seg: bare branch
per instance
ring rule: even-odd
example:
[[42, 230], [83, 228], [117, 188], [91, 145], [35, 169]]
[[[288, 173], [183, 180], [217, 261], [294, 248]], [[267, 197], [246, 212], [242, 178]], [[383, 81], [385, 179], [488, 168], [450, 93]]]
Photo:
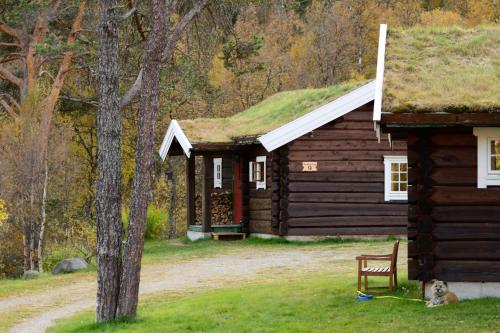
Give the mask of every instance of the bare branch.
[[[73, 58], [74, 53], [70, 51], [65, 52], [65, 53], [57, 75], [55, 79], [50, 93], [47, 99], [46, 109], [52, 111], [55, 107], [58, 98], [62, 89], [63, 83], [67, 72], [69, 68]], [[83, 0], [80, 5], [77, 15], [73, 23], [72, 29], [68, 36], [67, 41], [67, 45], [71, 46], [75, 44], [77, 32], [80, 28], [83, 17], [87, 3], [87, 1]]]
[[18, 41], [20, 41], [19, 33], [13, 28], [12, 28], [7, 25], [6, 25], [4, 21], [0, 19], [0, 31], [4, 32], [4, 33], [13, 37]]
[[15, 106], [18, 111], [22, 110], [21, 109], [20, 105], [18, 103], [15, 98], [11, 95], [7, 93], [1, 93], [0, 96], [3, 96], [8, 98], [13, 106]]
[[1, 65], [0, 66], [0, 78], [1, 78], [8, 81], [17, 86], [20, 88], [21, 88], [22, 84], [22, 80], [11, 72], [5, 67]]
[[199, 0], [187, 14], [185, 14], [183, 18], [177, 23], [174, 29], [170, 34], [165, 48], [162, 53], [162, 63], [171, 56], [175, 48], [176, 43], [180, 38], [184, 30], [191, 20], [207, 5], [210, 0]]
[[0, 64], [5, 63], [11, 62], [12, 61], [17, 60], [22, 58], [22, 55], [18, 54], [9, 54], [3, 57], [0, 57]]
[[60, 99], [70, 101], [85, 104], [94, 107], [98, 108], [98, 102], [93, 100], [85, 99], [72, 96], [61, 95], [60, 98]]
[[[176, 44], [182, 35], [182, 33], [191, 20], [207, 5], [210, 0], [199, 0], [192, 8], [189, 12], [184, 15], [180, 21], [176, 24], [174, 28], [170, 33], [168, 37], [166, 46], [162, 52], [162, 56], [161, 60], [163, 64], [168, 58], [170, 58], [175, 49]], [[133, 99], [139, 94], [142, 84], [142, 70], [141, 70], [133, 84], [121, 99], [120, 104], [120, 108], [122, 109], [132, 102]], [[167, 3], [167, 9], [171, 10], [173, 5], [173, 1]]]
[[7, 47], [20, 47], [22, 46], [18, 43], [14, 43], [0, 42], [0, 46]]
[[[134, 11], [134, 19], [133, 17], [134, 23], [141, 37], [142, 41], [144, 41], [146, 40], [146, 36], [145, 35], [144, 30], [139, 19], [138, 12], [136, 11]], [[132, 0], [128, 0], [128, 5], [130, 9], [134, 9], [135, 7]]]
[[142, 68], [139, 72], [137, 77], [133, 84], [121, 99], [120, 102], [120, 109], [122, 109], [132, 102], [133, 99], [139, 94], [142, 84], [142, 78], [143, 72]]
[[12, 108], [4, 99], [0, 99], [0, 105], [4, 106], [3, 107], [12, 118], [16, 119], [18, 116]]
[[133, 8], [128, 11], [128, 12], [123, 15], [119, 17], [119, 21], [123, 21], [130, 17], [130, 16], [136, 12], [136, 8], [134, 6]]

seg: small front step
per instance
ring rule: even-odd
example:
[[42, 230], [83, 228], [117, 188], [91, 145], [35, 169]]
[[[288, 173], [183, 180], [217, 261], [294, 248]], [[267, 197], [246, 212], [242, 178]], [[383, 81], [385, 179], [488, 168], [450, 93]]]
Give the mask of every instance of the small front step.
[[239, 240], [247, 238], [245, 233], [227, 232], [221, 232], [215, 233], [216, 232], [212, 233], [212, 236], [214, 240]]

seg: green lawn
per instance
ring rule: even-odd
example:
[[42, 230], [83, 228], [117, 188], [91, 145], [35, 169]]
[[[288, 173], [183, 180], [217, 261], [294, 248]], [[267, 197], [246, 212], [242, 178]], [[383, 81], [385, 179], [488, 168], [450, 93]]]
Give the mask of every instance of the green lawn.
[[[251, 284], [243, 287], [198, 293], [186, 296], [178, 296], [166, 301], [167, 297], [160, 295], [142, 304], [137, 319], [104, 325], [94, 324], [94, 312], [88, 312], [60, 322], [48, 332], [302, 332], [462, 332], [493, 332], [498, 330], [500, 319], [500, 299], [485, 299], [474, 301], [464, 301], [460, 304], [437, 308], [427, 309], [424, 303], [402, 299], [376, 299], [365, 302], [356, 301], [355, 282], [352, 277], [346, 278], [335, 273], [315, 273], [311, 275], [290, 277], [280, 283], [264, 284]], [[418, 297], [419, 292], [413, 283], [404, 282], [395, 295], [404, 298]]]
[[[225, 244], [215, 244], [211, 241], [190, 242], [182, 241], [162, 241], [148, 240], [145, 244], [145, 248], [143, 260], [144, 264], [164, 263], [179, 260], [188, 259], [192, 257], [206, 256], [222, 252], [230, 249], [232, 247]], [[92, 263], [87, 270], [70, 274], [54, 275], [50, 273], [43, 273], [38, 278], [29, 280], [19, 279], [8, 279], [0, 280], [0, 299], [15, 295], [26, 294], [31, 292], [48, 290], [70, 284], [75, 282], [90, 281], [95, 280], [95, 274], [96, 268], [95, 263]]]
[[[203, 240], [194, 242], [190, 242], [184, 239], [171, 241], [163, 240], [146, 240], [143, 261], [144, 265], [159, 263], [166, 263], [187, 260], [193, 258], [197, 258], [210, 256], [218, 254], [236, 252], [256, 247], [282, 247], [309, 246], [309, 247], [330, 245], [335, 247], [341, 243], [351, 243], [356, 241], [342, 241], [333, 239], [321, 242], [302, 243], [285, 241], [277, 239], [273, 240], [264, 240], [253, 238], [237, 242], [220, 242], [209, 240]], [[69, 274], [57, 275], [53, 275], [49, 273], [43, 273], [38, 278], [29, 280], [17, 279], [8, 279], [0, 280], [0, 300], [8, 297], [44, 291], [78, 282], [91, 281], [95, 281], [95, 264], [91, 264], [89, 268], [85, 271]]]

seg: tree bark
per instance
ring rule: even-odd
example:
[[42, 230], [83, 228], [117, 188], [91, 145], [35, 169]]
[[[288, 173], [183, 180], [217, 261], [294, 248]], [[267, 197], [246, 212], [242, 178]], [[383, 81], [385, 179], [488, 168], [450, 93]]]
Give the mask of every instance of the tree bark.
[[159, 105], [159, 93], [160, 75], [162, 62], [161, 55], [166, 44], [167, 22], [169, 18], [167, 14], [167, 8], [164, 0], [152, 0], [152, 24], [144, 58], [143, 81], [141, 92], [137, 133], [136, 158], [136, 166], [134, 178], [127, 242], [125, 246], [123, 267], [117, 318], [135, 316], [137, 307], [142, 255], [146, 228], [146, 221], [147, 209], [151, 187], [151, 172], [153, 164], [155, 122]]
[[97, 116], [98, 162], [98, 175], [96, 200], [97, 218], [97, 247], [98, 281], [96, 318], [99, 323], [115, 319], [119, 296], [121, 263], [121, 237], [123, 229], [121, 215], [121, 114], [119, 106], [118, 55], [119, 46], [118, 31], [119, 17], [117, 13], [118, 0], [99, 0], [100, 11], [99, 34], [99, 106]]
[[49, 177], [48, 172], [48, 158], [47, 153], [44, 160], [44, 179], [42, 192], [41, 215], [41, 220], [40, 229], [38, 235], [38, 247], [37, 251], [38, 259], [38, 268], [39, 272], [43, 272], [43, 248], [44, 234], [46, 223], [46, 202], [48, 187], [48, 181]]
[[35, 178], [32, 170], [32, 176], [30, 180], [31, 181], [30, 200], [30, 214], [29, 218], [32, 222], [28, 223], [27, 228], [25, 228], [25, 232], [27, 231], [28, 246], [29, 260], [29, 270], [35, 270], [34, 259], [34, 240], [33, 242], [34, 234], [34, 226], [36, 223], [32, 221], [35, 219], [35, 211], [34, 207], [35, 203]]

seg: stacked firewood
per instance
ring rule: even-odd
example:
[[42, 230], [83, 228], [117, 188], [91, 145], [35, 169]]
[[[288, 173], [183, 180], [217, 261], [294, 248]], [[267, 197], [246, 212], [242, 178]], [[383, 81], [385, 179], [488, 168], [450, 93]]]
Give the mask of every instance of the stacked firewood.
[[202, 223], [202, 197], [200, 194], [196, 194], [195, 199], [195, 208], [196, 212], [195, 221], [196, 225], [201, 225]]
[[[215, 225], [226, 224], [232, 224], [232, 199], [231, 192], [227, 191], [222, 192], [218, 191], [211, 193], [211, 224]], [[196, 216], [195, 220], [197, 225], [202, 225], [202, 196], [197, 194], [195, 198]]]
[[215, 225], [232, 224], [232, 202], [231, 193], [227, 191], [222, 192], [215, 192], [211, 193], [211, 223]]

